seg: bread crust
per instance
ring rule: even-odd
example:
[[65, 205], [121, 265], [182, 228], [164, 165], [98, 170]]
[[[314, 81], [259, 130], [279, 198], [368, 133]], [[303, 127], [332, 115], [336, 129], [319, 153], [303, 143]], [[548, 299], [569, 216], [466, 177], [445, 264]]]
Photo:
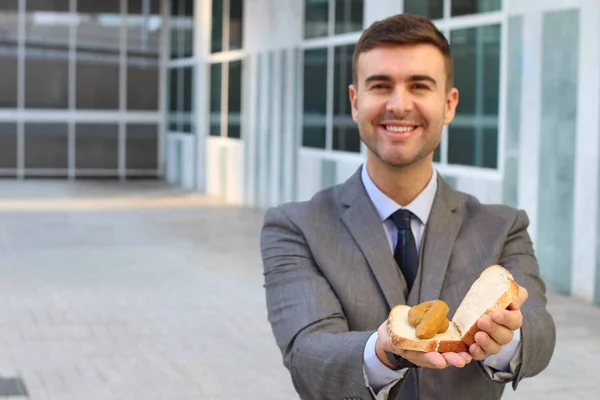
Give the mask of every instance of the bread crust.
[[[468, 352], [469, 347], [475, 342], [474, 336], [480, 330], [475, 322], [468, 331], [462, 335], [460, 340], [442, 340], [433, 338], [429, 339], [409, 339], [396, 334], [392, 330], [395, 315], [401, 307], [411, 308], [406, 305], [397, 305], [390, 312], [387, 323], [391, 344], [400, 349], [424, 352]], [[504, 293], [495, 303], [486, 310], [485, 314], [489, 314], [502, 309], [506, 309], [518, 295], [519, 286], [514, 280], [509, 271], [498, 265], [493, 265], [487, 268], [500, 268], [507, 272], [510, 278], [507, 290]]]

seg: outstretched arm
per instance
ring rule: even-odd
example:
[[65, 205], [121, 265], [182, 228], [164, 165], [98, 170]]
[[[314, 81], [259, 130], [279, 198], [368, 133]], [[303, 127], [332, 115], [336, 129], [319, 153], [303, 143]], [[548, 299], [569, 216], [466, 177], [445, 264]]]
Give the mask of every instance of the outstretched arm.
[[317, 267], [303, 235], [279, 207], [267, 211], [261, 237], [261, 248], [263, 260], [268, 317], [277, 343], [283, 355], [284, 364], [290, 372], [295, 389], [303, 399], [317, 399], [372, 398], [370, 392], [364, 382], [363, 367], [363, 353], [366, 342], [374, 331], [350, 332], [340, 303], [328, 282]]

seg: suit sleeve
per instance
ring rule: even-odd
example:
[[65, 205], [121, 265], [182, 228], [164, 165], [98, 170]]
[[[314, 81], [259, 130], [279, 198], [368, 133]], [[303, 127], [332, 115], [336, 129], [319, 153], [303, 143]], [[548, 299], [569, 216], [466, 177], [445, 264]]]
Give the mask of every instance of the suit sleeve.
[[283, 356], [284, 365], [290, 372], [294, 387], [302, 399], [344, 399], [349, 398], [372, 399], [371, 393], [365, 384], [363, 365], [364, 346], [373, 332], [350, 332], [340, 303], [328, 282], [317, 267], [303, 234], [290, 220], [281, 208], [272, 208], [267, 211], [261, 235], [261, 245], [268, 317], [278, 346]]
[[539, 267], [534, 252], [532, 243], [527, 230], [529, 220], [525, 211], [519, 211], [508, 234], [499, 264], [508, 269], [513, 275], [516, 282], [528, 290], [528, 300], [520, 307], [523, 315], [523, 325], [521, 329], [521, 343], [519, 351], [515, 358], [520, 360], [520, 365], [517, 366], [512, 380], [515, 391], [521, 379], [537, 375], [547, 367], [554, 351], [556, 336], [556, 331], [554, 322], [546, 307], [547, 303], [545, 284], [539, 274]]

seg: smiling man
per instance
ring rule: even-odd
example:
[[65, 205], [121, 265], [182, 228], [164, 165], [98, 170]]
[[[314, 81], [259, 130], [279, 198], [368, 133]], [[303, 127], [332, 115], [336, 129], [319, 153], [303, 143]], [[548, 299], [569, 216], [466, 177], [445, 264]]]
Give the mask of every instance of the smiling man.
[[[375, 23], [364, 32], [355, 49], [353, 83], [348, 90], [354, 119], [367, 149], [367, 160], [347, 182], [316, 194], [310, 201], [279, 206], [267, 211], [261, 241], [269, 322], [297, 392], [304, 399], [499, 399], [508, 381], [516, 389], [521, 378], [537, 375], [548, 365], [555, 345], [555, 326], [546, 308], [545, 289], [527, 231], [528, 219], [524, 211], [500, 205], [483, 205], [475, 198], [450, 188], [433, 167], [433, 152], [440, 142], [443, 126], [452, 122], [460, 95], [453, 86], [452, 55], [447, 40], [427, 18], [408, 15], [397, 15]], [[479, 273], [492, 264], [500, 264], [511, 272], [520, 287], [518, 298], [506, 309], [478, 320], [479, 330], [468, 353], [427, 353], [398, 350], [390, 344], [386, 321], [390, 309], [399, 303], [412, 305], [439, 298], [449, 305], [451, 317]]]

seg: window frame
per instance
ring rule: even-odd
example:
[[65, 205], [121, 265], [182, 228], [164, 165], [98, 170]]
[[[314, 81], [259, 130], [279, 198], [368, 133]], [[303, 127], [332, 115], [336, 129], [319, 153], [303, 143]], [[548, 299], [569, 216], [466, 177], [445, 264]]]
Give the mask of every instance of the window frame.
[[434, 163], [443, 173], [477, 178], [484, 177], [500, 181], [504, 171], [504, 149], [506, 133], [506, 102], [507, 96], [506, 89], [508, 64], [508, 39], [507, 18], [503, 8], [498, 11], [454, 17], [450, 17], [451, 5], [451, 0], [446, 0], [444, 4], [444, 18], [432, 21], [445, 36], [446, 36], [452, 47], [451, 36], [452, 31], [498, 25], [500, 30], [499, 78], [498, 123], [497, 133], [498, 139], [496, 151], [497, 155], [497, 163], [496, 168], [490, 168], [471, 165], [454, 164], [448, 163], [448, 153], [449, 149], [448, 138], [448, 125], [444, 125], [440, 147], [440, 160]]
[[[333, 149], [334, 96], [334, 86], [335, 88], [334, 76], [335, 48], [343, 46], [354, 45], [357, 43], [365, 28], [365, 10], [369, 1], [363, 0], [363, 28], [361, 31], [339, 34], [335, 34], [335, 6], [336, 0], [328, 0], [328, 25], [327, 30], [328, 34], [325, 36], [305, 39], [306, 19], [306, 0], [304, 1], [302, 20], [302, 41], [299, 45], [299, 53], [298, 57], [299, 69], [299, 78], [296, 87], [299, 96], [298, 107], [298, 122], [300, 129], [299, 141], [298, 145], [301, 151], [313, 154], [340, 155], [343, 157], [349, 157], [353, 160], [364, 155], [366, 147], [361, 143], [359, 152], [344, 150], [337, 150]], [[304, 52], [311, 49], [327, 49], [327, 75], [325, 129], [326, 133], [325, 144], [325, 148], [308, 147], [303, 145], [303, 118], [304, 106], [303, 102], [304, 96]]]
[[222, 14], [221, 51], [212, 52], [212, 28], [213, 16], [212, 18], [213, 10], [214, 0], [211, 0], [211, 12], [210, 25], [211, 25], [210, 34], [209, 47], [208, 52], [209, 58], [222, 53], [239, 52], [243, 51], [245, 48], [246, 35], [244, 33], [244, 29], [246, 17], [245, 9], [246, 1], [242, 0], [242, 25], [242, 33], [241, 48], [230, 50], [230, 28], [231, 0], [221, 0], [223, 4]]
[[[181, 30], [174, 30], [172, 25], [173, 17], [170, 3], [167, 11], [169, 19], [166, 44], [168, 48], [166, 51], [165, 75], [166, 75], [165, 83], [166, 87], [163, 92], [163, 96], [166, 100], [165, 111], [165, 130], [168, 134], [185, 135], [183, 136], [195, 135], [197, 130], [196, 121], [195, 104], [197, 100], [196, 90], [192, 90], [191, 94], [190, 129], [187, 131], [182, 129], [170, 130], [171, 123], [176, 123], [178, 127], [185, 125], [185, 111], [183, 111], [183, 105], [185, 101], [184, 78], [184, 72], [185, 68], [191, 68], [192, 78], [191, 86], [194, 89], [198, 71], [195, 50], [196, 46], [193, 43], [191, 55], [183, 57], [185, 45], [184, 42], [185, 36]], [[177, 86], [176, 111], [172, 111], [170, 107], [171, 95], [171, 71], [177, 70]], [[172, 51], [171, 46], [173, 33], [178, 37], [177, 53], [179, 57], [172, 58]], [[177, 16], [182, 16], [185, 11], [186, 6], [185, 1], [180, 1], [178, 5], [179, 7]], [[192, 2], [194, 8], [193, 13], [200, 12], [195, 7], [195, 0], [185, 0]], [[196, 16], [191, 16], [193, 21]], [[192, 36], [195, 42], [195, 35]]]
[[[499, 79], [498, 120], [497, 164], [495, 168], [490, 168], [471, 165], [454, 164], [448, 163], [448, 125], [444, 125], [439, 149], [440, 153], [440, 160], [433, 163], [442, 174], [468, 177], [476, 179], [490, 179], [496, 181], [501, 181], [505, 168], [504, 164], [505, 150], [507, 103], [508, 55], [508, 18], [505, 9], [505, 2], [501, 1], [500, 10], [457, 16], [451, 16], [452, 0], [444, 0], [444, 8], [443, 17], [432, 21], [448, 40], [451, 46], [451, 32], [455, 30], [484, 27], [498, 24], [500, 29]], [[401, 7], [401, 13], [404, 9], [404, 0], [399, 0]]]

